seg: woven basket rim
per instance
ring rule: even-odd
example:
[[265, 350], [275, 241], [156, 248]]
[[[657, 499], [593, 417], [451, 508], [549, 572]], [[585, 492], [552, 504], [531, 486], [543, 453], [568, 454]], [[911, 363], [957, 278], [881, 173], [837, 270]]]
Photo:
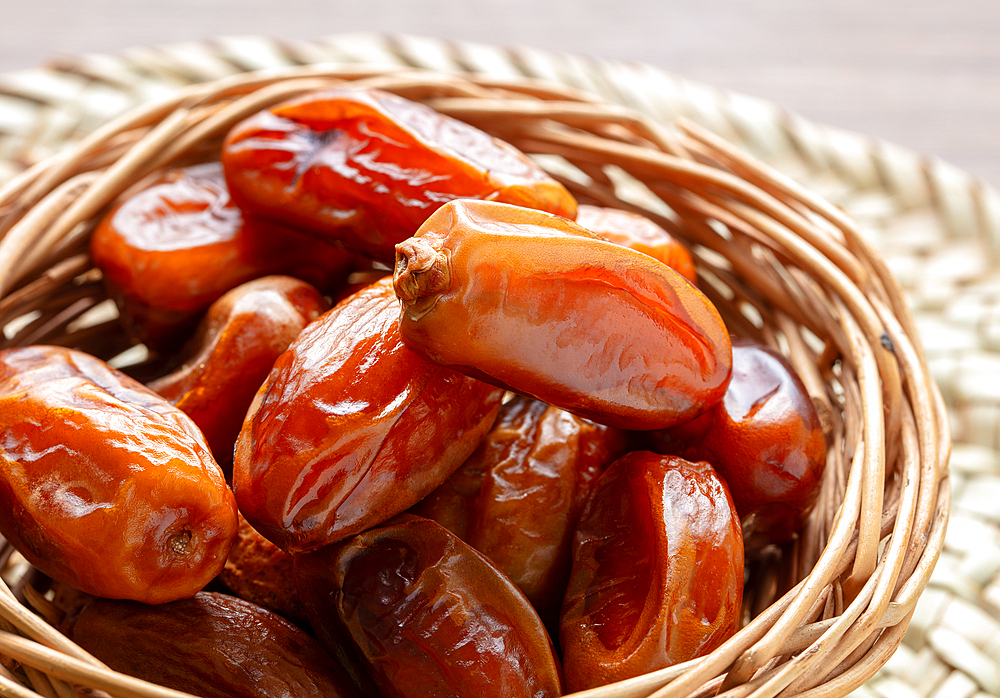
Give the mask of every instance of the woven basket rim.
[[[649, 94], [645, 103], [632, 90], [663, 84], [665, 93], [690, 93], [689, 104], [678, 104], [689, 117], [719, 133], [737, 135], [753, 153], [773, 150], [763, 131], [773, 131], [776, 124], [788, 131], [787, 144], [802, 160], [817, 168], [827, 168], [862, 188], [874, 185], [903, 198], [921, 197], [920, 204], [939, 208], [946, 215], [951, 204], [934, 191], [958, 180], [976, 196], [996, 196], [997, 188], [942, 158], [847, 128], [829, 126], [745, 92], [720, 88], [668, 72], [642, 61], [609, 59], [518, 44], [493, 45], [469, 40], [437, 38], [402, 32], [355, 31], [307, 40], [253, 34], [221, 35], [197, 41], [131, 47], [120, 51], [57, 55], [35, 67], [0, 74], [0, 93], [41, 104], [49, 100], [74, 109], [74, 95], [62, 96], [50, 83], [60, 80], [92, 81], [103, 87], [115, 84], [125, 91], [136, 89], [134, 81], [190, 80], [190, 84], [211, 81], [231, 72], [253, 72], [269, 61], [284, 66], [326, 63], [365, 64], [381, 69], [429, 69], [488, 77], [507, 74], [517, 78], [539, 79], [638, 110], [655, 119], [667, 109]], [[931, 187], [906, 188], [899, 172], [884, 172], [874, 178], [871, 169], [891, 168], [890, 160], [899, 160], [901, 170], [918, 170]], [[766, 112], [766, 126], [757, 126], [731, 112], [740, 108]], [[865, 150], [870, 158], [884, 157], [887, 162], [851, 164], [850, 155]], [[710, 115], [713, 99], [730, 119], [729, 125]], [[980, 220], [982, 231], [994, 227]], [[165, 90], [153, 90], [154, 100]], [[499, 56], [513, 67], [502, 65]]]
[[[219, 135], [226, 126], [252, 110], [327, 83], [331, 72], [429, 102], [434, 108], [483, 126], [541, 156], [571, 162], [578, 170], [557, 172], [574, 191], [598, 202], [637, 209], [670, 225], [661, 210], [642, 208], [640, 195], [624, 200], [617, 193], [639, 180], [672, 209], [684, 211], [685, 230], [702, 251], [701, 266], [734, 294], [737, 306], [754, 306], [767, 320], [755, 333], [773, 344], [781, 337], [796, 367], [809, 371], [813, 397], [835, 412], [832, 400], [844, 397], [830, 388], [829, 370], [841, 356], [836, 383], [849, 392], [853, 380], [858, 393], [839, 434], [847, 452], [830, 456], [842, 463], [844, 515], [827, 512], [837, 554], [819, 555], [823, 575], [810, 576], [761, 614], [732, 641], [707, 657], [587, 695], [685, 695], [716, 689], [761, 695], [787, 690], [789, 695], [841, 695], [875, 672], [897, 645], [940, 550], [947, 513], [948, 429], [940, 396], [930, 376], [904, 299], [882, 260], [841, 212], [702, 129], [686, 123], [678, 136], [639, 113], [554, 86], [517, 80], [500, 87], [496, 81], [429, 72], [319, 66], [279, 71], [285, 80], [271, 84], [269, 75], [249, 74], [189, 88], [163, 101], [134, 110], [0, 188], [0, 290], [4, 322], [49, 303], [54, 309], [31, 336], [57, 335], [82, 311], [78, 301], [60, 306], [55, 292], [90, 272], [80, 245], [85, 244], [89, 221], [126, 187], [160, 165]], [[890, 441], [889, 461], [907, 475], [889, 510], [883, 510], [886, 433]], [[717, 241], [704, 219], [721, 220], [753, 253]], [[812, 656], [847, 664], [831, 681], [817, 680], [818, 664]], [[757, 287], [739, 278], [755, 264], [794, 271], [756, 276]], [[10, 636], [0, 647], [28, 664], [31, 653]], [[601, 173], [601, 157], [629, 175], [624, 185]], [[840, 320], [837, 329], [820, 326], [809, 312], [822, 308]], [[0, 608], [18, 628], [27, 623], [21, 608]], [[214, 99], [246, 93], [246, 98], [219, 106]], [[754, 333], [754, 323], [732, 311], [733, 319]], [[812, 347], [819, 336], [834, 358]], [[922, 522], [915, 534], [899, 521]], [[884, 553], [878, 549], [892, 531]], [[549, 101], [536, 99], [548, 89]]]

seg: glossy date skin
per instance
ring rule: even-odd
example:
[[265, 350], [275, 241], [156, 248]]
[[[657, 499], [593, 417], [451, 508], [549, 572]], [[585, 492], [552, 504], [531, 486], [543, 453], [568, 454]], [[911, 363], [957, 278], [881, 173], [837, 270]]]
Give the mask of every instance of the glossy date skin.
[[276, 360], [298, 336], [304, 327], [329, 309], [326, 301], [314, 287], [305, 282], [286, 276], [268, 276], [242, 284], [213, 303], [199, 325], [197, 332], [183, 349], [184, 363], [173, 372], [149, 383], [148, 387], [186, 413], [201, 429], [221, 466], [231, 468], [234, 445], [249, 407]]
[[133, 602], [94, 599], [82, 610], [73, 627], [71, 637], [79, 645], [114, 670], [173, 689], [208, 698], [355, 698], [359, 696], [347, 673], [314, 638], [270, 611], [238, 598], [203, 591], [192, 598], [152, 607]]
[[237, 529], [235, 499], [199, 430], [186, 415], [137, 382], [87, 354], [69, 349], [39, 346], [0, 351], [0, 431], [3, 449], [0, 467], [0, 532], [35, 566], [54, 579], [93, 595], [159, 603], [192, 596], [217, 574], [224, 563]]
[[638, 450], [616, 461], [603, 473], [578, 525], [573, 542], [573, 567], [559, 625], [567, 692], [582, 690], [633, 677], [708, 654], [738, 630], [743, 584], [743, 548], [739, 521], [725, 484], [708, 464], [691, 462]]
[[503, 391], [421, 358], [403, 346], [397, 330], [398, 306], [388, 277], [346, 299], [308, 327], [278, 361], [247, 414], [235, 451], [234, 485], [241, 512], [261, 534], [289, 553], [316, 549], [400, 514], [439, 485], [473, 452], [495, 418]]
[[579, 225], [612, 242], [646, 254], [672, 268], [692, 283], [697, 283], [697, 275], [691, 254], [684, 246], [664, 229], [646, 217], [625, 210], [588, 205], [579, 205], [576, 220]]
[[201, 312], [230, 289], [257, 277], [279, 273], [304, 279], [324, 291], [334, 291], [344, 282], [354, 261], [350, 255], [332, 245], [315, 240], [285, 226], [246, 218], [230, 199], [219, 162], [168, 171], [160, 181], [120, 202], [102, 219], [92, 237], [90, 251], [96, 266], [102, 270], [108, 290], [117, 303], [126, 328], [132, 339], [156, 349], [173, 350], [181, 345], [196, 323]]
[[633, 430], [660, 429], [689, 420], [723, 397], [732, 362], [729, 335], [716, 309], [702, 293], [674, 271], [646, 255], [602, 240], [570, 221], [529, 209], [488, 202], [455, 200], [436, 212], [414, 237], [398, 245], [393, 287], [403, 304], [399, 328], [407, 346], [428, 359], [609, 426]]
[[222, 157], [228, 183], [240, 207], [256, 215], [297, 226], [337, 242], [345, 248], [393, 264], [395, 244], [407, 238], [443, 203], [456, 198], [484, 198], [535, 208], [573, 218], [577, 204], [565, 188], [542, 171], [516, 149], [463, 122], [452, 119], [425, 106], [379, 90], [345, 86], [303, 96], [254, 115], [234, 127], [226, 137]]
[[595, 481], [606, 466], [627, 451], [628, 437], [620, 430], [599, 425], [538, 401], [518, 396], [502, 405], [495, 424], [473, 455], [442, 485], [412, 508], [411, 512], [437, 521], [485, 556], [511, 578], [545, 619], [561, 605], [569, 572], [571, 538], [576, 521]]
[[755, 551], [771, 543], [780, 544], [791, 540], [804, 524], [820, 493], [826, 460], [826, 441], [815, 407], [804, 386], [787, 360], [772, 348], [748, 340], [733, 339], [733, 377], [722, 401], [690, 423], [650, 435], [651, 448], [659, 452], [682, 454], [685, 458], [710, 461], [727, 483], [743, 523], [746, 549]]
[[542, 698], [561, 695], [559, 668], [553, 646], [537, 614], [520, 591], [485, 558], [433, 521], [412, 515], [402, 515], [389, 522], [322, 550], [295, 556], [295, 578], [309, 618], [321, 642], [339, 644], [347, 639], [385, 698], [416, 698], [426, 696], [493, 696]]

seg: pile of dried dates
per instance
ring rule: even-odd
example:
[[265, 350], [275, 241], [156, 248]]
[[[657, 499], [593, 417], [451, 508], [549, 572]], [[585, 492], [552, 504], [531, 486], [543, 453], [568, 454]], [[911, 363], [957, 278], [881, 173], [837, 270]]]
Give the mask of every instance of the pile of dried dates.
[[661, 227], [634, 213], [577, 204], [567, 189], [506, 143], [417, 103], [376, 90], [342, 86], [277, 105], [236, 125], [224, 141], [220, 161], [171, 171], [120, 198], [94, 232], [90, 250], [132, 340], [150, 348], [158, 372], [137, 380], [80, 351], [47, 345], [0, 351], [0, 532], [38, 569], [83, 597], [61, 625], [74, 641], [116, 670], [201, 696], [555, 696], [632, 677], [709, 653], [739, 629], [745, 556], [794, 538], [817, 500], [827, 447], [811, 399], [785, 359], [768, 347], [731, 337], [718, 312], [697, 286], [691, 255]]

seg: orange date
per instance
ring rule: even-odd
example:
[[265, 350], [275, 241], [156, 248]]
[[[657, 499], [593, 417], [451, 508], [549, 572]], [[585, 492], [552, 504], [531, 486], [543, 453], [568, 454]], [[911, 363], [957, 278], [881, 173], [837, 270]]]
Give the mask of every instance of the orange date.
[[157, 603], [192, 596], [217, 574], [224, 563], [237, 530], [235, 500], [198, 429], [185, 414], [137, 382], [87, 354], [57, 347], [27, 347], [0, 351], [0, 428], [4, 447], [0, 465], [0, 532], [34, 565], [54, 579], [93, 595]]
[[398, 245], [393, 288], [403, 304], [399, 327], [406, 345], [427, 359], [610, 426], [634, 430], [659, 429], [689, 420], [722, 398], [731, 369], [731, 348], [727, 331], [713, 303], [679, 274], [646, 255], [603, 240], [564, 219], [541, 212], [492, 202], [454, 201], [433, 214], [415, 236]]
[[328, 309], [327, 303], [314, 287], [291, 277], [268, 276], [240, 285], [212, 304], [194, 336], [181, 354], [187, 358], [178, 369], [152, 382], [148, 386], [190, 416], [202, 431], [219, 463], [225, 468], [231, 464], [234, 445], [253, 397], [266, 378], [278, 356], [295, 340], [304, 327]]
[[204, 310], [227, 291], [244, 282], [269, 274], [281, 273], [301, 278], [326, 291], [335, 291], [347, 277], [353, 258], [335, 246], [315, 240], [284, 226], [246, 218], [230, 199], [219, 163], [211, 163], [168, 172], [160, 181], [121, 202], [102, 220], [92, 236], [90, 251], [95, 264], [102, 271], [111, 295], [116, 301], [130, 337], [155, 349], [172, 350], [182, 344]]
[[261, 534], [289, 553], [316, 549], [367, 528], [406, 510], [447, 478], [476, 447], [493, 422], [503, 391], [420, 358], [403, 345], [398, 333], [398, 305], [388, 277], [346, 299], [308, 327], [278, 361], [247, 414], [235, 451], [234, 486], [242, 513]]
[[576, 222], [581, 226], [612, 242], [646, 254], [670, 267], [693, 283], [697, 283], [697, 275], [691, 253], [667, 231], [646, 217], [625, 210], [587, 205], [579, 205]]
[[394, 258], [393, 245], [409, 237], [441, 204], [456, 198], [483, 198], [540, 209], [573, 218], [577, 204], [568, 191], [516, 149], [463, 122], [451, 118], [418, 103], [379, 90], [345, 86], [303, 96], [254, 115], [232, 128], [225, 141], [222, 158], [228, 183], [240, 207], [259, 216], [296, 226], [335, 241], [345, 248], [391, 264]]
[[579, 691], [636, 676], [705, 655], [729, 638], [738, 628], [742, 598], [744, 561], [740, 524], [725, 484], [707, 463], [691, 463], [680, 458], [660, 456], [647, 451], [635, 451], [616, 461], [603, 473], [577, 527], [573, 545], [573, 567], [559, 626], [568, 691]]
[[728, 484], [743, 524], [746, 549], [755, 551], [771, 543], [779, 544], [789, 541], [801, 529], [819, 496], [826, 462], [826, 441], [814, 405], [801, 381], [785, 358], [769, 347], [747, 340], [733, 339], [733, 375], [723, 400], [707, 412], [689, 423], [667, 430], [650, 434], [653, 450], [711, 462]]

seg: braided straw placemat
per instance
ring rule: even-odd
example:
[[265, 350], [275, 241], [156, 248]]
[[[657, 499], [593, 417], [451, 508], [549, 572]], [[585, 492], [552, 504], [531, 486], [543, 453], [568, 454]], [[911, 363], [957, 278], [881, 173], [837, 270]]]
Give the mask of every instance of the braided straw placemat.
[[938, 567], [915, 612], [901, 647], [873, 679], [856, 691], [856, 695], [957, 697], [1000, 694], [1000, 437], [1000, 277], [996, 261], [1000, 239], [1000, 196], [959, 170], [892, 145], [818, 126], [765, 102], [686, 81], [647, 66], [607, 62], [525, 48], [512, 49], [407, 37], [347, 35], [314, 42], [294, 42], [255, 38], [222, 38], [211, 42], [136, 49], [115, 56], [95, 55], [60, 59], [47, 66], [0, 77], [0, 185], [33, 164], [69, 146], [126, 109], [168, 95], [177, 88], [251, 70], [323, 62], [377, 64], [475, 72], [499, 79], [533, 77], [583, 90], [644, 113], [667, 126], [682, 116], [727, 138], [846, 210], [886, 258], [912, 303], [932, 371], [945, 395], [956, 442], [951, 459], [953, 500], [950, 528]]

